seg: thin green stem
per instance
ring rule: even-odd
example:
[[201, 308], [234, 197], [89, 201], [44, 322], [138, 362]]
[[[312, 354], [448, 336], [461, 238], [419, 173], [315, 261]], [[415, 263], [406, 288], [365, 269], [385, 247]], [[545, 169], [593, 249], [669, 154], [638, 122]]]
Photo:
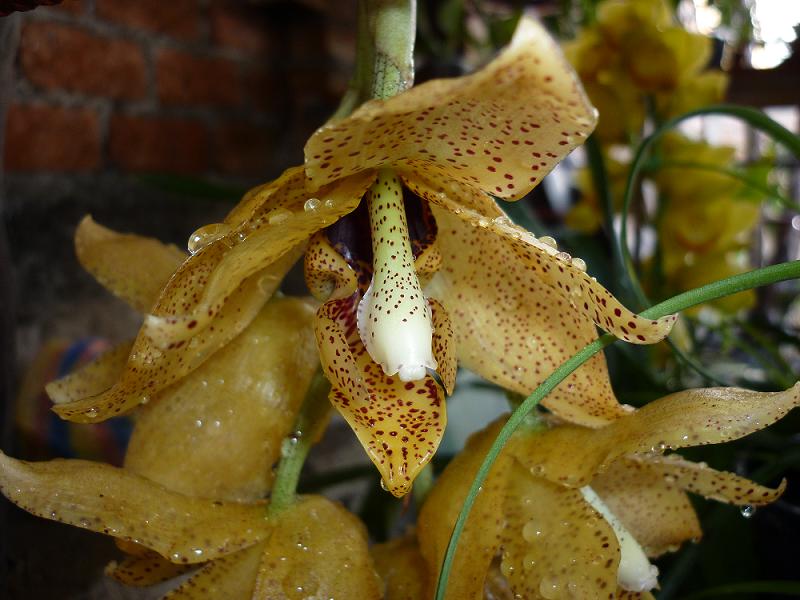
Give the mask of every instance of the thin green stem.
[[[480, 467], [467, 494], [453, 529], [440, 572], [436, 590], [436, 600], [443, 600], [459, 539], [478, 494], [499, 454], [518, 427], [541, 400], [574, 371], [607, 346], [617, 341], [613, 335], [605, 334], [586, 346], [562, 364], [538, 386], [512, 414], [498, 434]], [[646, 318], [655, 319], [748, 289], [800, 277], [800, 261], [792, 261], [734, 276], [685, 292], [649, 308], [641, 313]]]
[[402, 92], [413, 84], [414, 74], [413, 52], [416, 33], [416, 0], [368, 0], [366, 7], [366, 15], [372, 50], [372, 71], [370, 75], [369, 88], [370, 97], [385, 99]]
[[297, 486], [302, 468], [309, 451], [324, 429], [330, 408], [328, 397], [331, 385], [321, 371], [317, 371], [311, 381], [293, 431], [283, 442], [281, 450], [282, 457], [279, 463], [272, 489], [271, 499], [268, 510], [270, 514], [276, 514], [295, 502]]

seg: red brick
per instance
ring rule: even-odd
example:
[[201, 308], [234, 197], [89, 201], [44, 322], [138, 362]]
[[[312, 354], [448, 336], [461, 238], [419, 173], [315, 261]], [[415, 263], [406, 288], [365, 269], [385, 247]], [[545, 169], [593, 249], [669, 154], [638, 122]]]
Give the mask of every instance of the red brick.
[[23, 72], [32, 83], [48, 90], [59, 89], [107, 97], [126, 99], [138, 99], [144, 97], [146, 90], [146, 76], [144, 56], [140, 47], [132, 42], [99, 37], [77, 27], [52, 23], [37, 22], [28, 24], [24, 29], [20, 45], [20, 53]]
[[188, 119], [115, 115], [112, 119], [110, 129], [110, 155], [113, 162], [122, 169], [131, 171], [158, 172], [196, 173], [207, 170], [208, 162], [208, 134], [206, 126], [199, 121]]
[[211, 38], [215, 44], [239, 50], [249, 54], [258, 55], [269, 54], [273, 49], [273, 40], [270, 34], [270, 27], [263, 14], [259, 14], [258, 8], [243, 6], [239, 3], [219, 0], [213, 4], [210, 10]]
[[169, 105], [237, 106], [242, 102], [243, 94], [238, 64], [231, 60], [220, 58], [197, 57], [189, 53], [170, 49], [162, 49], [157, 58], [157, 74], [158, 96], [162, 103]]
[[215, 168], [223, 173], [238, 175], [264, 175], [271, 163], [272, 141], [276, 133], [266, 127], [248, 123], [229, 123], [217, 127], [215, 131]]
[[261, 67], [245, 71], [244, 78], [244, 85], [249, 104], [253, 108], [260, 112], [273, 113], [285, 110], [290, 99], [286, 96], [284, 83], [279, 72]]
[[50, 10], [78, 15], [84, 12], [84, 0], [64, 0], [64, 1], [46, 10]]
[[67, 108], [42, 105], [11, 105], [7, 115], [5, 154], [5, 168], [10, 171], [91, 171], [99, 166], [101, 158], [100, 128], [97, 113], [85, 108]]
[[197, 0], [138, 0], [134, 1], [106, 0], [97, 0], [96, 13], [100, 18], [134, 29], [143, 29], [160, 33], [164, 33], [183, 40], [190, 40], [197, 39], [201, 34], [201, 8]]

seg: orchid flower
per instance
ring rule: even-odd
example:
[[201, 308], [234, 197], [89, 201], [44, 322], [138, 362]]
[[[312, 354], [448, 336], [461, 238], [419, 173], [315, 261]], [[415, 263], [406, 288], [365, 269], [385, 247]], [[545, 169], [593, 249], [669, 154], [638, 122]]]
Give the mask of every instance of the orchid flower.
[[[657, 583], [657, 570], [647, 559], [675, 549], [684, 541], [701, 537], [699, 522], [685, 492], [691, 492], [714, 500], [750, 508], [777, 500], [785, 488], [785, 481], [773, 490], [731, 473], [717, 471], [702, 463], [692, 463], [674, 454], [663, 456], [665, 450], [735, 440], [770, 425], [800, 403], [800, 384], [783, 392], [763, 393], [734, 388], [689, 389], [660, 399], [597, 430], [570, 424], [555, 424], [543, 430], [523, 430], [514, 435], [490, 473], [461, 536], [449, 580], [448, 598], [482, 599], [485, 580], [493, 562], [499, 558], [501, 574], [518, 598], [617, 598], [617, 592], [643, 598]], [[421, 551], [432, 573], [438, 573], [458, 511], [473, 476], [502, 424], [501, 420], [472, 437], [464, 451], [449, 464], [422, 507], [417, 529]]]
[[140, 551], [108, 569], [112, 577], [134, 585], [150, 585], [170, 578], [189, 567], [200, 566], [193, 575], [165, 597], [192, 599], [224, 598], [234, 600], [256, 598], [359, 598], [375, 600], [381, 597], [380, 583], [367, 548], [367, 532], [359, 520], [337, 504], [320, 496], [306, 496], [277, 514], [269, 515], [263, 502], [243, 503], [206, 499], [176, 492], [124, 469], [80, 460], [57, 460], [34, 463], [15, 460], [0, 453], [0, 490], [8, 499], [35, 515], [113, 536]]
[[[509, 201], [521, 198], [592, 131], [596, 117], [575, 75], [544, 28], [530, 20], [523, 20], [510, 46], [482, 70], [466, 77], [424, 83], [392, 98], [367, 102], [349, 117], [322, 127], [307, 141], [305, 167], [288, 169], [278, 180], [250, 191], [223, 222], [201, 228], [190, 240], [191, 257], [178, 268], [149, 312], [119, 382], [104, 392], [56, 408], [64, 418], [88, 422], [126, 412], [195, 369], [248, 326], [295, 257], [306, 246], [306, 278], [311, 291], [325, 303], [317, 310], [315, 330], [323, 369], [332, 384], [331, 401], [345, 417], [381, 473], [385, 487], [398, 497], [408, 492], [415, 477], [434, 454], [446, 424], [444, 393], [453, 389], [457, 359], [502, 386], [528, 393], [564, 358], [595, 336], [594, 324], [632, 343], [652, 343], [666, 336], [675, 319], [671, 316], [654, 322], [631, 313], [585, 271], [585, 263], [557, 250], [553, 239], [539, 239], [508, 221], [490, 194]], [[623, 413], [606, 383], [592, 384], [580, 373], [565, 390], [550, 397], [547, 406], [566, 419], [595, 427]], [[422, 284], [432, 279], [427, 296]]]
[[[273, 475], [272, 465], [279, 460], [282, 440], [292, 431], [296, 415], [317, 364], [312, 324], [314, 303], [300, 298], [274, 298], [264, 304], [263, 290], [258, 291], [263, 306], [238, 336], [170, 386], [152, 393], [147, 403], [138, 405], [134, 430], [125, 455], [125, 467], [175, 491], [207, 498], [246, 501], [263, 498], [269, 490]], [[166, 280], [185, 258], [185, 253], [152, 239], [130, 234], [121, 234], [100, 226], [87, 216], [76, 230], [75, 243], [79, 261], [100, 283], [141, 313], [150, 310]], [[158, 369], [158, 355], [133, 356], [138, 350], [128, 342], [116, 347], [82, 369], [46, 386], [58, 412], [73, 410], [74, 403], [117, 385], [128, 364], [143, 376]]]

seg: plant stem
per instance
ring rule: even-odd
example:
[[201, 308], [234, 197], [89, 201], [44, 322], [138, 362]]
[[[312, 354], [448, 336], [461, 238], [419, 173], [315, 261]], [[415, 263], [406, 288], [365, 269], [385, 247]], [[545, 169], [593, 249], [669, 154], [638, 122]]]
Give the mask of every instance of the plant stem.
[[[605, 334], [586, 346], [562, 364], [538, 386], [536, 390], [514, 411], [498, 434], [480, 467], [466, 496], [449, 541], [437, 584], [435, 600], [443, 600], [458, 541], [479, 492], [485, 481], [492, 466], [507, 442], [519, 426], [540, 401], [574, 371], [607, 346], [619, 340], [610, 334]], [[734, 276], [682, 293], [643, 311], [641, 315], [650, 319], [656, 319], [707, 302], [748, 289], [800, 277], [800, 261], [792, 261]]]
[[369, 79], [369, 97], [385, 99], [402, 92], [413, 84], [414, 74], [414, 64], [413, 57], [416, 32], [416, 0], [369, 0], [366, 4], [366, 21], [372, 55], [372, 69]]
[[302, 468], [309, 451], [319, 438], [327, 424], [330, 407], [328, 396], [331, 385], [319, 369], [313, 377], [296, 421], [294, 431], [282, 442], [281, 453], [282, 457], [279, 463], [274, 482], [268, 511], [270, 515], [276, 514], [295, 502], [297, 486]]

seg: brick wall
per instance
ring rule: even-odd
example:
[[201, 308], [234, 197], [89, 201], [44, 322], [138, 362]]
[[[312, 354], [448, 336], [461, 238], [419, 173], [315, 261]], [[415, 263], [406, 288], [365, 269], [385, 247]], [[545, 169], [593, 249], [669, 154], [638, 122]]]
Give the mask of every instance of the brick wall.
[[254, 180], [274, 175], [275, 171], [301, 159], [302, 140], [327, 117], [343, 87], [351, 54], [353, 31], [350, 3], [302, 2], [248, 2], [229, 0], [68, 0], [56, 7], [41, 8], [21, 16], [22, 30], [16, 65], [16, 86], [8, 115], [4, 165], [7, 173], [83, 174], [161, 172]]

